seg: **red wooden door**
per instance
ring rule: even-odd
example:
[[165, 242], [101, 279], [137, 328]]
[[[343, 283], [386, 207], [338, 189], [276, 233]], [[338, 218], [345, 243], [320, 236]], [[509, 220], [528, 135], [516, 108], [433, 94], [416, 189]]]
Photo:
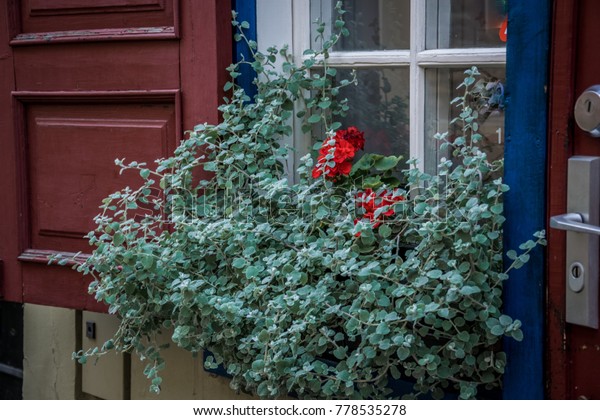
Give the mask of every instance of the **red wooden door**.
[[[566, 213], [567, 159], [573, 155], [600, 156], [600, 139], [589, 136], [575, 125], [573, 111], [575, 101], [586, 88], [600, 83], [600, 60], [597, 47], [600, 36], [600, 3], [596, 0], [555, 0], [551, 86], [548, 211], [551, 216]], [[565, 322], [566, 259], [565, 255], [566, 235], [564, 231], [549, 229], [548, 266], [548, 359], [547, 380], [549, 397], [557, 399], [575, 398], [600, 399], [600, 330], [571, 324]], [[595, 181], [594, 188], [600, 188], [600, 179]]]
[[93, 220], [103, 197], [125, 185], [139, 182], [134, 175], [118, 176], [114, 158], [150, 162], [173, 151], [184, 130], [192, 128], [197, 122], [214, 121], [218, 118], [217, 108], [226, 74], [224, 68], [231, 61], [230, 0], [7, 0], [0, 7], [0, 182], [2, 197], [0, 208], [0, 259], [3, 263], [0, 290], [3, 299], [82, 309], [100, 308], [86, 291], [88, 280], [69, 268], [47, 265], [47, 258], [54, 253], [90, 252], [83, 235], [94, 227]]

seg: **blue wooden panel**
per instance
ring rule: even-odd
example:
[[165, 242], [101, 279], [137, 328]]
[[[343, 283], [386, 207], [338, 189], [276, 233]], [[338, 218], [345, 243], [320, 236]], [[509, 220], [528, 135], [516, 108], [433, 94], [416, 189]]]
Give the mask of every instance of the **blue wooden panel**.
[[[505, 212], [507, 219], [504, 232], [505, 250], [518, 248], [519, 244], [529, 239], [532, 233], [545, 227], [546, 223], [545, 205], [546, 201], [547, 98], [551, 0], [529, 0], [525, 1], [509, 1], [509, 15], [507, 56], [507, 96], [505, 162], [505, 179], [511, 190], [506, 195]], [[509, 279], [505, 284], [505, 312], [523, 322], [524, 342], [518, 343], [511, 339], [505, 339], [505, 348], [508, 354], [508, 365], [504, 380], [504, 399], [544, 399], [544, 294], [545, 286], [544, 249], [537, 249], [532, 253], [530, 262], [521, 269], [512, 272]]]
[[[232, 0], [232, 7], [238, 14], [239, 22], [246, 21], [250, 24], [250, 28], [244, 31], [248, 39], [256, 41], [257, 37], [256, 1], [257, 0]], [[252, 83], [256, 74], [250, 66], [244, 66], [240, 69], [242, 74], [238, 78], [237, 83], [242, 86], [250, 97], [253, 97], [256, 92], [256, 86]], [[234, 42], [234, 46], [233, 50], [234, 54], [233, 60], [236, 61], [240, 60], [242, 56], [248, 58], [252, 55], [248, 47], [243, 41], [239, 42]]]

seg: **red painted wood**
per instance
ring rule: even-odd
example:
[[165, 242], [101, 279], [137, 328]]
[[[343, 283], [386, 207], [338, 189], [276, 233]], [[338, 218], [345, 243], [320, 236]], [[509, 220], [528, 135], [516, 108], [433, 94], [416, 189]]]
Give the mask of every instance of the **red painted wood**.
[[0, 297], [8, 301], [22, 301], [21, 267], [17, 259], [20, 252], [19, 243], [19, 225], [17, 179], [17, 152], [15, 139], [15, 123], [13, 111], [13, 100], [8, 93], [15, 89], [15, 84], [13, 68], [13, 55], [12, 50], [9, 46], [9, 41], [14, 34], [16, 23], [14, 13], [15, 5], [10, 2], [5, 2], [0, 8], [0, 65], [2, 69], [0, 73], [0, 89], [2, 93], [0, 97], [0, 131], [1, 135], [0, 140], [0, 191], [2, 195], [2, 205], [0, 205], [0, 258], [3, 262], [0, 268], [3, 272], [0, 276]]
[[[571, 397], [576, 398], [584, 396], [590, 399], [600, 399], [600, 384], [597, 380], [600, 375], [600, 331], [582, 327], [572, 326], [569, 332], [569, 362], [572, 379], [569, 389]], [[597, 41], [600, 37], [600, 28], [597, 23], [600, 16], [600, 3], [596, 0], [580, 0], [580, 4], [577, 25], [577, 48], [575, 82], [575, 98], [579, 95], [588, 87], [595, 84], [600, 84], [600, 62], [598, 58], [598, 46]], [[600, 156], [600, 142], [596, 139], [589, 137], [576, 126], [574, 132], [574, 148], [573, 153], [577, 155], [585, 155]]]
[[119, 177], [119, 169], [114, 164], [115, 157], [124, 158], [128, 161], [152, 162], [158, 158], [172, 152], [175, 147], [175, 112], [173, 104], [92, 104], [84, 105], [32, 104], [27, 107], [28, 161], [36, 165], [30, 165], [28, 175], [31, 192], [28, 202], [31, 216], [30, 244], [33, 249], [57, 249], [74, 252], [90, 250], [84, 235], [95, 227], [89, 216], [98, 213], [98, 204], [111, 193], [128, 185], [135, 189], [142, 184], [137, 172], [129, 171]]
[[[36, 263], [48, 265], [48, 264], [60, 266], [60, 265], [56, 259], [56, 251], [52, 250], [34, 249], [26, 249], [18, 258], [19, 261], [31, 263]], [[88, 258], [90, 254], [83, 253], [63, 252], [60, 255], [67, 260], [65, 266], [71, 267], [77, 264], [83, 263]]]
[[[223, 87], [227, 80], [228, 75], [225, 69], [231, 62], [232, 57], [231, 8], [231, 0], [212, 0], [208, 1], [181, 1], [181, 41], [180, 46], [181, 68], [181, 74], [183, 109], [183, 122], [185, 129], [192, 129], [196, 124], [204, 122], [216, 122], [219, 117], [217, 107], [222, 101], [224, 95]], [[193, 89], [198, 83], [199, 78], [203, 80], [210, 80], [212, 83], [204, 83], [201, 89]]]
[[19, 91], [88, 91], [180, 89], [179, 72], [179, 59], [178, 42], [174, 41], [103, 43], [73, 43], [57, 45], [41, 45], [22, 47], [14, 47], [16, 74], [16, 84]]
[[[549, 154], [548, 158], [549, 190], [553, 192], [548, 195], [548, 211], [551, 215], [564, 213], [566, 209], [567, 160], [572, 154], [572, 141], [571, 112], [574, 102], [574, 89], [573, 84], [575, 68], [574, 54], [575, 46], [576, 9], [571, 0], [555, 0], [554, 4], [550, 83], [549, 138]], [[547, 322], [547, 390], [549, 398], [562, 399], [567, 398], [568, 382], [568, 368], [566, 348], [565, 297], [565, 232], [547, 228], [548, 240], [548, 294], [546, 318]]]
[[84, 0], [54, 0], [52, 3], [44, 0], [27, 0], [28, 8], [31, 15], [56, 15], [73, 14], [96, 13], [106, 13], [107, 11], [122, 12], [120, 13], [133, 11], [137, 12], [147, 10], [163, 10], [165, 5], [165, 0], [96, 0], [92, 3]]
[[44, 32], [55, 32], [79, 30], [84, 31], [93, 29], [151, 27], [173, 26], [176, 19], [176, 0], [27, 0], [23, 0], [21, 10], [21, 23], [23, 32], [29, 33]]
[[16, 46], [23, 45], [27, 45], [81, 42], [118, 41], [144, 41], [160, 39], [174, 39], [178, 37], [174, 26], [165, 26], [163, 27], [137, 28], [107, 29], [100, 29], [80, 31], [43, 32], [39, 33], [25, 33], [19, 34], [11, 40], [10, 45]]
[[23, 263], [23, 276], [28, 280], [23, 283], [23, 290], [25, 298], [25, 302], [35, 304], [56, 306], [65, 308], [103, 312], [107, 311], [106, 306], [96, 301], [93, 296], [88, 294], [88, 285], [90, 281], [81, 274], [68, 267], [47, 266], [40, 264]]
[[[5, 22], [0, 53], [2, 101], [8, 101], [3, 108], [11, 111], [0, 116], [0, 128], [5, 136], [0, 137], [0, 178], [3, 193], [14, 196], [7, 207], [0, 206], [0, 259], [5, 263], [3, 292], [8, 291], [11, 300], [89, 310], [106, 310], [86, 293], [89, 280], [66, 267], [47, 266], [48, 257], [57, 253], [91, 251], [81, 235], [91, 229], [102, 198], [124, 185], [140, 183], [134, 172], [119, 178], [113, 162], [115, 158], [150, 162], [172, 152], [184, 129], [190, 129], [199, 122], [218, 122], [217, 109], [227, 75], [224, 69], [231, 61], [230, 1], [219, 0], [100, 0], [92, 3], [81, 0], [25, 0], [20, 3], [11, 1], [1, 9], [0, 23]], [[51, 32], [46, 43], [37, 32]], [[164, 27], [159, 29], [158, 14]], [[184, 17], [179, 21], [179, 7]]]
[[[600, 156], [600, 142], [588, 136], [574, 125], [572, 113], [574, 101], [589, 85], [600, 84], [600, 62], [597, 58], [597, 40], [600, 36], [600, 27], [596, 24], [600, 14], [600, 2], [593, 0], [579, 0], [577, 7], [569, 0], [556, 0], [553, 70], [552, 93], [551, 140], [549, 178], [549, 215], [564, 213], [566, 203], [566, 160], [573, 155], [585, 155]], [[600, 383], [596, 380], [600, 375], [600, 331], [564, 323], [565, 269], [565, 233], [549, 230], [549, 267], [548, 320], [550, 374], [549, 379], [549, 395], [553, 398], [577, 398], [600, 399]]]

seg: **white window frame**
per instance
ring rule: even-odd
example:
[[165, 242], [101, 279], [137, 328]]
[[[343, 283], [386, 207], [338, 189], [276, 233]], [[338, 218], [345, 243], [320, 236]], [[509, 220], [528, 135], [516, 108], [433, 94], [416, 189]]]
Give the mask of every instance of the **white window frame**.
[[[426, 49], [427, 23], [426, 7], [428, 0], [411, 0], [410, 9], [410, 50], [398, 50], [332, 52], [329, 61], [332, 66], [354, 68], [377, 66], [409, 68], [409, 79], [410, 156], [418, 159], [420, 169], [424, 169], [425, 157], [425, 71], [431, 68], [466, 68], [472, 66], [504, 67], [506, 63], [506, 48], [458, 48]], [[311, 27], [310, 0], [257, 0], [257, 27], [258, 43], [261, 48], [270, 46], [288, 44], [298, 65], [304, 60], [302, 52], [310, 48]], [[300, 125], [297, 121], [294, 125], [295, 148], [297, 155], [294, 160], [310, 151], [310, 145], [306, 135], [302, 133]]]

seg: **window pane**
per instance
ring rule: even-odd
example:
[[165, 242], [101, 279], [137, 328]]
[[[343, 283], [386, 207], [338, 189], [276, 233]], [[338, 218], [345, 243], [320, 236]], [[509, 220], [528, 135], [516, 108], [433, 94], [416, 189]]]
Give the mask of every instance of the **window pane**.
[[[449, 130], [448, 123], [459, 114], [455, 105], [450, 105], [450, 101], [460, 93], [456, 88], [463, 80], [465, 76], [463, 69], [427, 69], [426, 74], [425, 105], [425, 170], [429, 173], [436, 173], [439, 160], [443, 157], [449, 157], [449, 152], [441, 152], [437, 141], [433, 138], [436, 133], [449, 131], [450, 140], [457, 135], [457, 127]], [[487, 153], [489, 159], [494, 160], [503, 157], [504, 145], [504, 110], [496, 104], [502, 103], [503, 85], [505, 74], [505, 68], [479, 68], [480, 72], [485, 79], [490, 81], [486, 86], [489, 90], [490, 99], [473, 105], [479, 112], [479, 132], [484, 137], [479, 145], [483, 151]]]
[[427, 0], [426, 7], [427, 11], [426, 32], [426, 49], [487, 47], [503, 47], [507, 45], [500, 39], [499, 30], [506, 15], [505, 11], [507, 0]]
[[[410, 0], [343, 0], [343, 9], [348, 12], [344, 16], [350, 35], [341, 39], [334, 50], [341, 51], [387, 50], [394, 49], [410, 49]], [[326, 23], [328, 30], [332, 27], [337, 17], [334, 7], [338, 0], [311, 0], [311, 23], [318, 19]], [[316, 24], [311, 29], [311, 40], [315, 48]]]
[[[358, 85], [350, 85], [340, 90], [340, 98], [344, 97], [348, 98], [349, 110], [346, 117], [341, 120], [342, 127], [355, 126], [365, 133], [365, 152], [376, 153], [387, 155], [402, 155], [406, 161], [409, 157], [409, 68], [370, 68], [356, 70]], [[351, 78], [351, 69], [339, 69], [336, 77], [340, 80]]]

